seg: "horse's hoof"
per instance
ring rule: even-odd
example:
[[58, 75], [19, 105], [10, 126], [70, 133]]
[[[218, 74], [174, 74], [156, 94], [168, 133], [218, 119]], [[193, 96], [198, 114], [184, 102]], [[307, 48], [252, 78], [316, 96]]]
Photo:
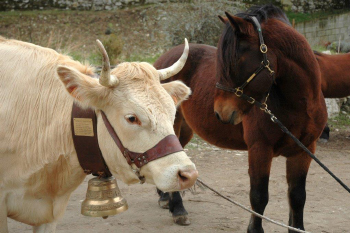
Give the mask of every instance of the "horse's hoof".
[[323, 144], [328, 142], [328, 139], [320, 138], [319, 138], [318, 142], [320, 143], [324, 143]]
[[164, 201], [160, 200], [159, 199], [158, 203], [161, 208], [165, 209], [169, 209], [169, 200]]
[[186, 226], [191, 224], [190, 220], [188, 219], [187, 215], [183, 216], [175, 216], [173, 217], [174, 223], [175, 223], [179, 225]]

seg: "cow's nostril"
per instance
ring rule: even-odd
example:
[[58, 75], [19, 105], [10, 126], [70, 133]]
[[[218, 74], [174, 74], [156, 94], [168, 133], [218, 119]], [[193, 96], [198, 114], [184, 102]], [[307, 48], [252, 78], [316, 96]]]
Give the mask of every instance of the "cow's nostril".
[[180, 178], [182, 182], [186, 182], [188, 180], [188, 176], [187, 178], [185, 175], [183, 175], [181, 171], [178, 172], [179, 178]]
[[189, 188], [193, 186], [196, 181], [196, 180], [198, 176], [198, 171], [194, 169], [195, 170], [191, 170], [181, 171], [181, 169], [178, 173], [179, 178], [179, 182], [181, 190]]

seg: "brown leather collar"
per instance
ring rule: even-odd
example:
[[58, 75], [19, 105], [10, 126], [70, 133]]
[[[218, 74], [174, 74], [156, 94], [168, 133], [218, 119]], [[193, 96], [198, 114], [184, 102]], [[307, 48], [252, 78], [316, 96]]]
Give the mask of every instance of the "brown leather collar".
[[[112, 175], [107, 166], [100, 150], [97, 137], [97, 121], [95, 111], [92, 109], [83, 109], [74, 102], [72, 110], [72, 117], [71, 122], [73, 141], [78, 157], [79, 162], [85, 173], [95, 175], [101, 177], [107, 177]], [[104, 112], [102, 110], [101, 112], [103, 120], [108, 131], [114, 141], [126, 159], [129, 165], [134, 164], [139, 168], [151, 161], [179, 151], [184, 151], [178, 139], [175, 135], [168, 135], [160, 141], [152, 148], [143, 153], [133, 152], [124, 147], [113, 127], [108, 120]], [[135, 171], [139, 177], [138, 171]]]
[[92, 174], [96, 176], [103, 177], [108, 177], [112, 175], [107, 166], [100, 150], [97, 137], [97, 121], [95, 112], [92, 108], [84, 109], [82, 108], [75, 103], [73, 103], [71, 118], [71, 123], [72, 133], [74, 145], [78, 158], [80, 164], [86, 174]]

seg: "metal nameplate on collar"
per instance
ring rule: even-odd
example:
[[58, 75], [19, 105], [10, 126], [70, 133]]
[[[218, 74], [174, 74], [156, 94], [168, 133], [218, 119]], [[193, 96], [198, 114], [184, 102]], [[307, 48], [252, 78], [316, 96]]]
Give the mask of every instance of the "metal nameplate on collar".
[[74, 134], [74, 135], [79, 136], [87, 136], [92, 137], [94, 136], [93, 127], [93, 122], [91, 118], [73, 118]]

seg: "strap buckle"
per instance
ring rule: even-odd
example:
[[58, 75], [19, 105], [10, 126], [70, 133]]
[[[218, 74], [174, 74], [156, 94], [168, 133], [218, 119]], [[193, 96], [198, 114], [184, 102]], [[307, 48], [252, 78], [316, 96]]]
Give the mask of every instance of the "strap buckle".
[[242, 90], [240, 87], [236, 88], [235, 93], [235, 94], [237, 97], [241, 97], [243, 94], [243, 88]]
[[270, 67], [270, 63], [268, 59], [267, 62], [267, 64], [263, 63], [265, 62], [263, 60], [261, 64], [267, 69], [268, 69], [268, 70], [270, 73], [271, 76], [272, 74], [273, 76], [274, 72]]
[[247, 102], [251, 104], [254, 104], [255, 103], [255, 99], [251, 97], [248, 97], [251, 99], [247, 99]]

